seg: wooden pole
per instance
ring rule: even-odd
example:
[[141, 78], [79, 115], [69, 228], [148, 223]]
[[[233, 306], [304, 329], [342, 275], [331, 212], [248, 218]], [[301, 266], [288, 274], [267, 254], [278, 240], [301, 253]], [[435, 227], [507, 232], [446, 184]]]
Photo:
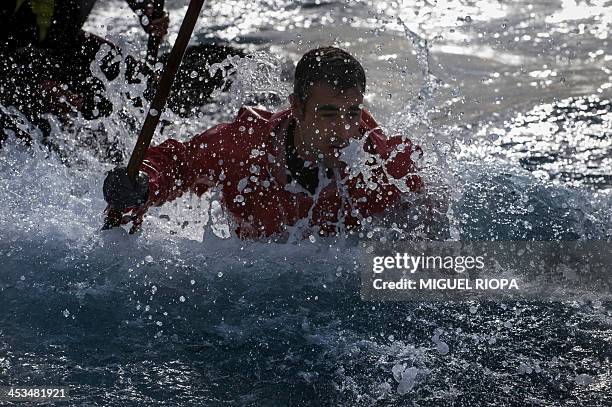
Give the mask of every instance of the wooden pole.
[[[187, 11], [179, 31], [178, 35], [160, 79], [159, 85], [150, 106], [144, 123], [142, 127], [127, 167], [127, 175], [132, 183], [136, 183], [136, 178], [159, 121], [178, 70], [204, 2], [204, 0], [191, 0]], [[107, 215], [102, 229], [109, 229], [120, 225], [123, 214], [121, 209], [107, 207]]]

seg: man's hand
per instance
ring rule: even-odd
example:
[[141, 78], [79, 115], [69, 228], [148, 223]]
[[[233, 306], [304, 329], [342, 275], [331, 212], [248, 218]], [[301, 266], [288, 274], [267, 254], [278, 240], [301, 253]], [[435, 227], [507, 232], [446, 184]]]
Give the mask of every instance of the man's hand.
[[127, 175], [127, 171], [125, 167], [117, 167], [110, 171], [105, 178], [103, 186], [103, 192], [105, 200], [112, 208], [122, 210], [131, 207], [137, 207], [145, 203], [148, 198], [148, 188], [149, 178], [147, 174], [141, 171], [133, 184]]

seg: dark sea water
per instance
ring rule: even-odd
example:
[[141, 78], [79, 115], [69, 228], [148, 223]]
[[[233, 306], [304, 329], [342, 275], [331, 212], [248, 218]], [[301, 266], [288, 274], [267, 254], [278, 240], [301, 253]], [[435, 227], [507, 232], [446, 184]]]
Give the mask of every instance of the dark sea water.
[[[360, 248], [347, 242], [316, 239], [290, 244], [239, 241], [213, 196], [185, 197], [152, 211], [139, 234], [130, 235], [123, 229], [100, 232], [104, 202], [100, 192], [104, 173], [112, 167], [101, 150], [113, 140], [124, 155], [131, 151], [143, 113], [126, 101], [125, 92], [142, 93], [140, 85], [126, 85], [121, 77], [105, 85], [115, 109], [110, 117], [89, 121], [78, 119], [66, 128], [51, 117], [52, 137], [63, 149], [61, 157], [39, 144], [40, 132], [22, 122], [35, 141], [29, 150], [8, 139], [0, 156], [0, 385], [69, 385], [72, 398], [62, 405], [87, 406], [603, 406], [612, 405], [612, 303], [608, 291], [582, 298], [404, 302], [367, 302], [360, 298], [360, 276], [354, 267]], [[425, 149], [424, 177], [433, 190], [447, 197], [451, 206], [445, 217], [449, 240], [504, 240], [543, 241], [612, 240], [612, 58], [612, 3], [608, 1], [448, 1], [301, 1], [208, 2], [200, 18], [194, 42], [224, 42], [244, 48], [251, 58], [233, 58], [234, 79], [229, 92], [214, 94], [214, 102], [195, 106], [185, 114], [164, 112], [165, 126], [154, 142], [170, 137], [185, 139], [219, 121], [230, 119], [240, 105], [257, 100], [273, 110], [282, 107], [289, 91], [293, 66], [303, 52], [318, 45], [337, 44], [357, 55], [369, 74], [366, 104], [388, 133], [404, 132]], [[128, 53], [136, 53], [146, 40], [129, 10], [120, 1], [100, 1], [86, 27], [117, 42]], [[172, 19], [170, 43], [174, 41], [186, 1], [166, 1]], [[15, 107], [1, 106], [4, 111], [23, 119]], [[97, 145], [92, 136], [102, 133], [110, 139]]]

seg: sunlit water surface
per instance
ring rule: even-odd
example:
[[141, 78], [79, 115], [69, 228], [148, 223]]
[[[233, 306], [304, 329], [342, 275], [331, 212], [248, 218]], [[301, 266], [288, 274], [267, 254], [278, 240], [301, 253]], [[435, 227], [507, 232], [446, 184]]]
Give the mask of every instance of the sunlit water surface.
[[[63, 148], [60, 156], [35, 143], [32, 149], [17, 145], [11, 137], [0, 152], [0, 319], [0, 384], [69, 385], [73, 405], [368, 405], [533, 405], [602, 406], [612, 404], [612, 349], [611, 304], [608, 296], [581, 301], [477, 301], [454, 303], [377, 303], [361, 301], [354, 263], [359, 248], [342, 241], [308, 240], [295, 244], [245, 242], [235, 239], [212, 197], [186, 197], [152, 211], [139, 235], [128, 235], [123, 229], [99, 232], [104, 204], [100, 191], [104, 172], [111, 168], [103, 149], [114, 141], [125, 158], [134, 142], [143, 113], [126, 101], [125, 92], [142, 93], [141, 85], [125, 85], [121, 77], [106, 85], [115, 109], [111, 117], [88, 122], [77, 120], [67, 129], [51, 118], [54, 141]], [[388, 2], [253, 1], [209, 2], [195, 32], [197, 42], [236, 42], [255, 57], [233, 60], [235, 73], [231, 92], [215, 94], [216, 102], [196, 107], [184, 117], [166, 111], [164, 132], [155, 136], [155, 143], [172, 136], [183, 140], [219, 121], [230, 119], [241, 104], [257, 99], [276, 110], [289, 92], [292, 67], [303, 51], [319, 45], [336, 43], [357, 55], [368, 71], [367, 105], [387, 131], [407, 134], [426, 149], [424, 176], [434, 190], [448, 188], [451, 204], [448, 219], [451, 240], [563, 240], [612, 238], [612, 86], [609, 1], [560, 1], [529, 3], [488, 1]], [[117, 42], [129, 54], [144, 46], [145, 36], [121, 1], [99, 3], [86, 27]], [[174, 41], [187, 2], [166, 1], [172, 17], [170, 44]], [[22, 120], [24, 129], [38, 140], [41, 134]], [[4, 105], [3, 110], [21, 121], [19, 111]]]

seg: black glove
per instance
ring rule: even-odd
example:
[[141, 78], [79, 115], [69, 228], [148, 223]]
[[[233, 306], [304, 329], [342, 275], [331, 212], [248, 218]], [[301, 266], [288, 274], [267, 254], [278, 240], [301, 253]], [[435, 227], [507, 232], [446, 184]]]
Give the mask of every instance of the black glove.
[[147, 173], [140, 171], [135, 183], [131, 182], [127, 175], [127, 171], [125, 167], [116, 167], [108, 173], [104, 181], [103, 188], [103, 194], [106, 201], [112, 208], [122, 210], [128, 207], [136, 207], [141, 205], [147, 201], [148, 197], [148, 188], [149, 178]]

